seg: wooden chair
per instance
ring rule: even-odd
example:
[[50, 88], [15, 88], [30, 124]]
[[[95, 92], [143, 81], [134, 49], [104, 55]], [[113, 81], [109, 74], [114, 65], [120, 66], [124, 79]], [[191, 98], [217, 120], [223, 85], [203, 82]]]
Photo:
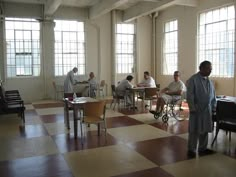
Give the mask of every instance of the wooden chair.
[[117, 102], [118, 104], [118, 109], [120, 106], [120, 102], [123, 101], [125, 105], [125, 97], [123, 96], [118, 96], [116, 92], [116, 88], [115, 85], [111, 85], [112, 93], [113, 98], [111, 103], [110, 106], [111, 109], [113, 103], [114, 105], [113, 109], [115, 109]]
[[224, 130], [227, 132], [229, 132], [229, 141], [231, 141], [231, 132], [236, 132], [236, 104], [233, 102], [226, 101], [222, 101], [218, 100], [217, 102], [216, 117], [216, 133], [211, 145], [213, 145], [215, 141], [216, 140], [220, 129]]
[[[106, 102], [104, 101], [99, 101], [95, 102], [89, 102], [84, 104], [83, 107], [83, 116], [81, 121], [80, 122], [81, 130], [81, 134], [82, 140], [83, 138], [83, 125], [81, 124], [89, 124], [87, 125], [93, 124], [97, 124], [98, 128], [98, 136], [100, 136], [100, 125], [103, 124], [103, 127], [105, 131], [105, 139], [106, 137], [107, 130], [106, 123], [105, 115], [106, 109]], [[82, 141], [83, 144], [83, 140]]]
[[3, 91], [2, 90], [2, 86], [0, 89], [0, 114], [11, 114], [15, 113], [19, 115], [24, 123], [25, 123], [25, 115], [24, 113], [25, 109], [24, 102], [21, 98], [17, 96], [13, 96], [5, 97], [5, 95]]
[[152, 109], [152, 102], [153, 100], [157, 100], [157, 90], [158, 92], [157, 88], [153, 87], [153, 88], [148, 87], [144, 89], [144, 93], [139, 96], [138, 99], [142, 99], [143, 101], [145, 100], [149, 100], [150, 102], [150, 109]]
[[101, 80], [101, 81], [98, 87], [99, 96], [102, 97], [100, 96], [104, 97], [105, 95], [105, 89], [106, 85], [105, 80]]

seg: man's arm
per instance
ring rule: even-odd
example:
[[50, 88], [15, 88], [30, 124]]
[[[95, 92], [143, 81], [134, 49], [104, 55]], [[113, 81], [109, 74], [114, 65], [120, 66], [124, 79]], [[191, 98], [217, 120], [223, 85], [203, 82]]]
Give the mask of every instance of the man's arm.
[[194, 103], [195, 98], [195, 94], [194, 93], [195, 87], [193, 79], [189, 79], [187, 86], [187, 100], [190, 111], [191, 112], [196, 112], [197, 108], [195, 106], [195, 101]]

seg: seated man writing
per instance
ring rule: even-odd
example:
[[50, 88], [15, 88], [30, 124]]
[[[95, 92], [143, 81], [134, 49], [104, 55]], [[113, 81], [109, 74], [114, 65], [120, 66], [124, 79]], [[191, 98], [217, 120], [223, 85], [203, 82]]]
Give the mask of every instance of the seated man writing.
[[127, 102], [127, 105], [131, 105], [132, 104], [132, 100], [131, 96], [129, 92], [127, 92], [127, 89], [133, 88], [133, 86], [131, 82], [132, 82], [133, 78], [133, 76], [129, 75], [125, 78], [127, 79], [125, 79], [120, 82], [119, 83], [117, 87], [116, 88], [116, 92], [118, 96], [124, 96]]
[[168, 87], [165, 88], [160, 91], [160, 96], [158, 98], [156, 106], [156, 111], [152, 110], [149, 111], [150, 113], [155, 114], [159, 116], [162, 112], [165, 104], [167, 104], [177, 100], [181, 99], [181, 96], [184, 91], [186, 91], [186, 87], [184, 83], [180, 80], [180, 73], [179, 71], [175, 71], [174, 74], [174, 81], [169, 84]]

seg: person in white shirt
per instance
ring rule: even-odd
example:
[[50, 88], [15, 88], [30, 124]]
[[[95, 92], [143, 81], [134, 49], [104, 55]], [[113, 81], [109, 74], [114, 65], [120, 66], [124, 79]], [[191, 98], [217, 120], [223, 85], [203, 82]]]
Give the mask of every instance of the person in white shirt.
[[76, 67], [74, 67], [73, 70], [69, 71], [67, 74], [66, 78], [64, 82], [64, 92], [67, 93], [72, 93], [74, 92], [73, 87], [74, 85], [78, 83], [78, 82], [76, 79], [75, 81], [74, 74], [78, 72], [78, 68]]
[[131, 94], [127, 91], [127, 89], [132, 88], [133, 88], [133, 86], [131, 82], [132, 82], [133, 78], [133, 76], [129, 75], [125, 78], [127, 79], [125, 79], [120, 82], [119, 83], [117, 87], [116, 88], [116, 94], [119, 96], [124, 96], [126, 100], [127, 104], [127, 105], [131, 105], [132, 103], [132, 98]]
[[144, 78], [141, 82], [136, 85], [139, 87], [156, 87], [156, 85], [155, 81], [150, 75], [148, 71], [145, 71], [144, 74]]
[[94, 98], [95, 96], [96, 98], [96, 92], [98, 83], [97, 82], [95, 76], [93, 72], [90, 72], [88, 81], [89, 85], [89, 96]]
[[162, 112], [165, 104], [167, 104], [173, 102], [173, 101], [181, 99], [181, 97], [184, 91], [186, 91], [186, 87], [184, 83], [180, 80], [180, 73], [179, 71], [175, 71], [174, 74], [174, 81], [172, 82], [165, 88], [160, 91], [160, 96], [158, 98], [156, 105], [156, 111], [152, 110], [149, 111], [150, 113], [160, 115]]

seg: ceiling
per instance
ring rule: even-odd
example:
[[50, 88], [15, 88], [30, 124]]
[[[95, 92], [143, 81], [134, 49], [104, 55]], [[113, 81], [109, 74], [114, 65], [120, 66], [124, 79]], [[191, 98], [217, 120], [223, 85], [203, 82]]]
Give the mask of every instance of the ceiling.
[[58, 8], [63, 6], [84, 8], [88, 9], [89, 13], [89, 17], [90, 19], [94, 19], [104, 14], [116, 9], [124, 11], [123, 12], [123, 20], [126, 21], [132, 20], [142, 16], [150, 14], [154, 12], [157, 12], [171, 6], [175, 5], [196, 6], [198, 1], [199, 0], [0, 0], [0, 1], [4, 2], [8, 2], [34, 4], [39, 4], [44, 5], [44, 10], [45, 16], [51, 16], [56, 12]]

